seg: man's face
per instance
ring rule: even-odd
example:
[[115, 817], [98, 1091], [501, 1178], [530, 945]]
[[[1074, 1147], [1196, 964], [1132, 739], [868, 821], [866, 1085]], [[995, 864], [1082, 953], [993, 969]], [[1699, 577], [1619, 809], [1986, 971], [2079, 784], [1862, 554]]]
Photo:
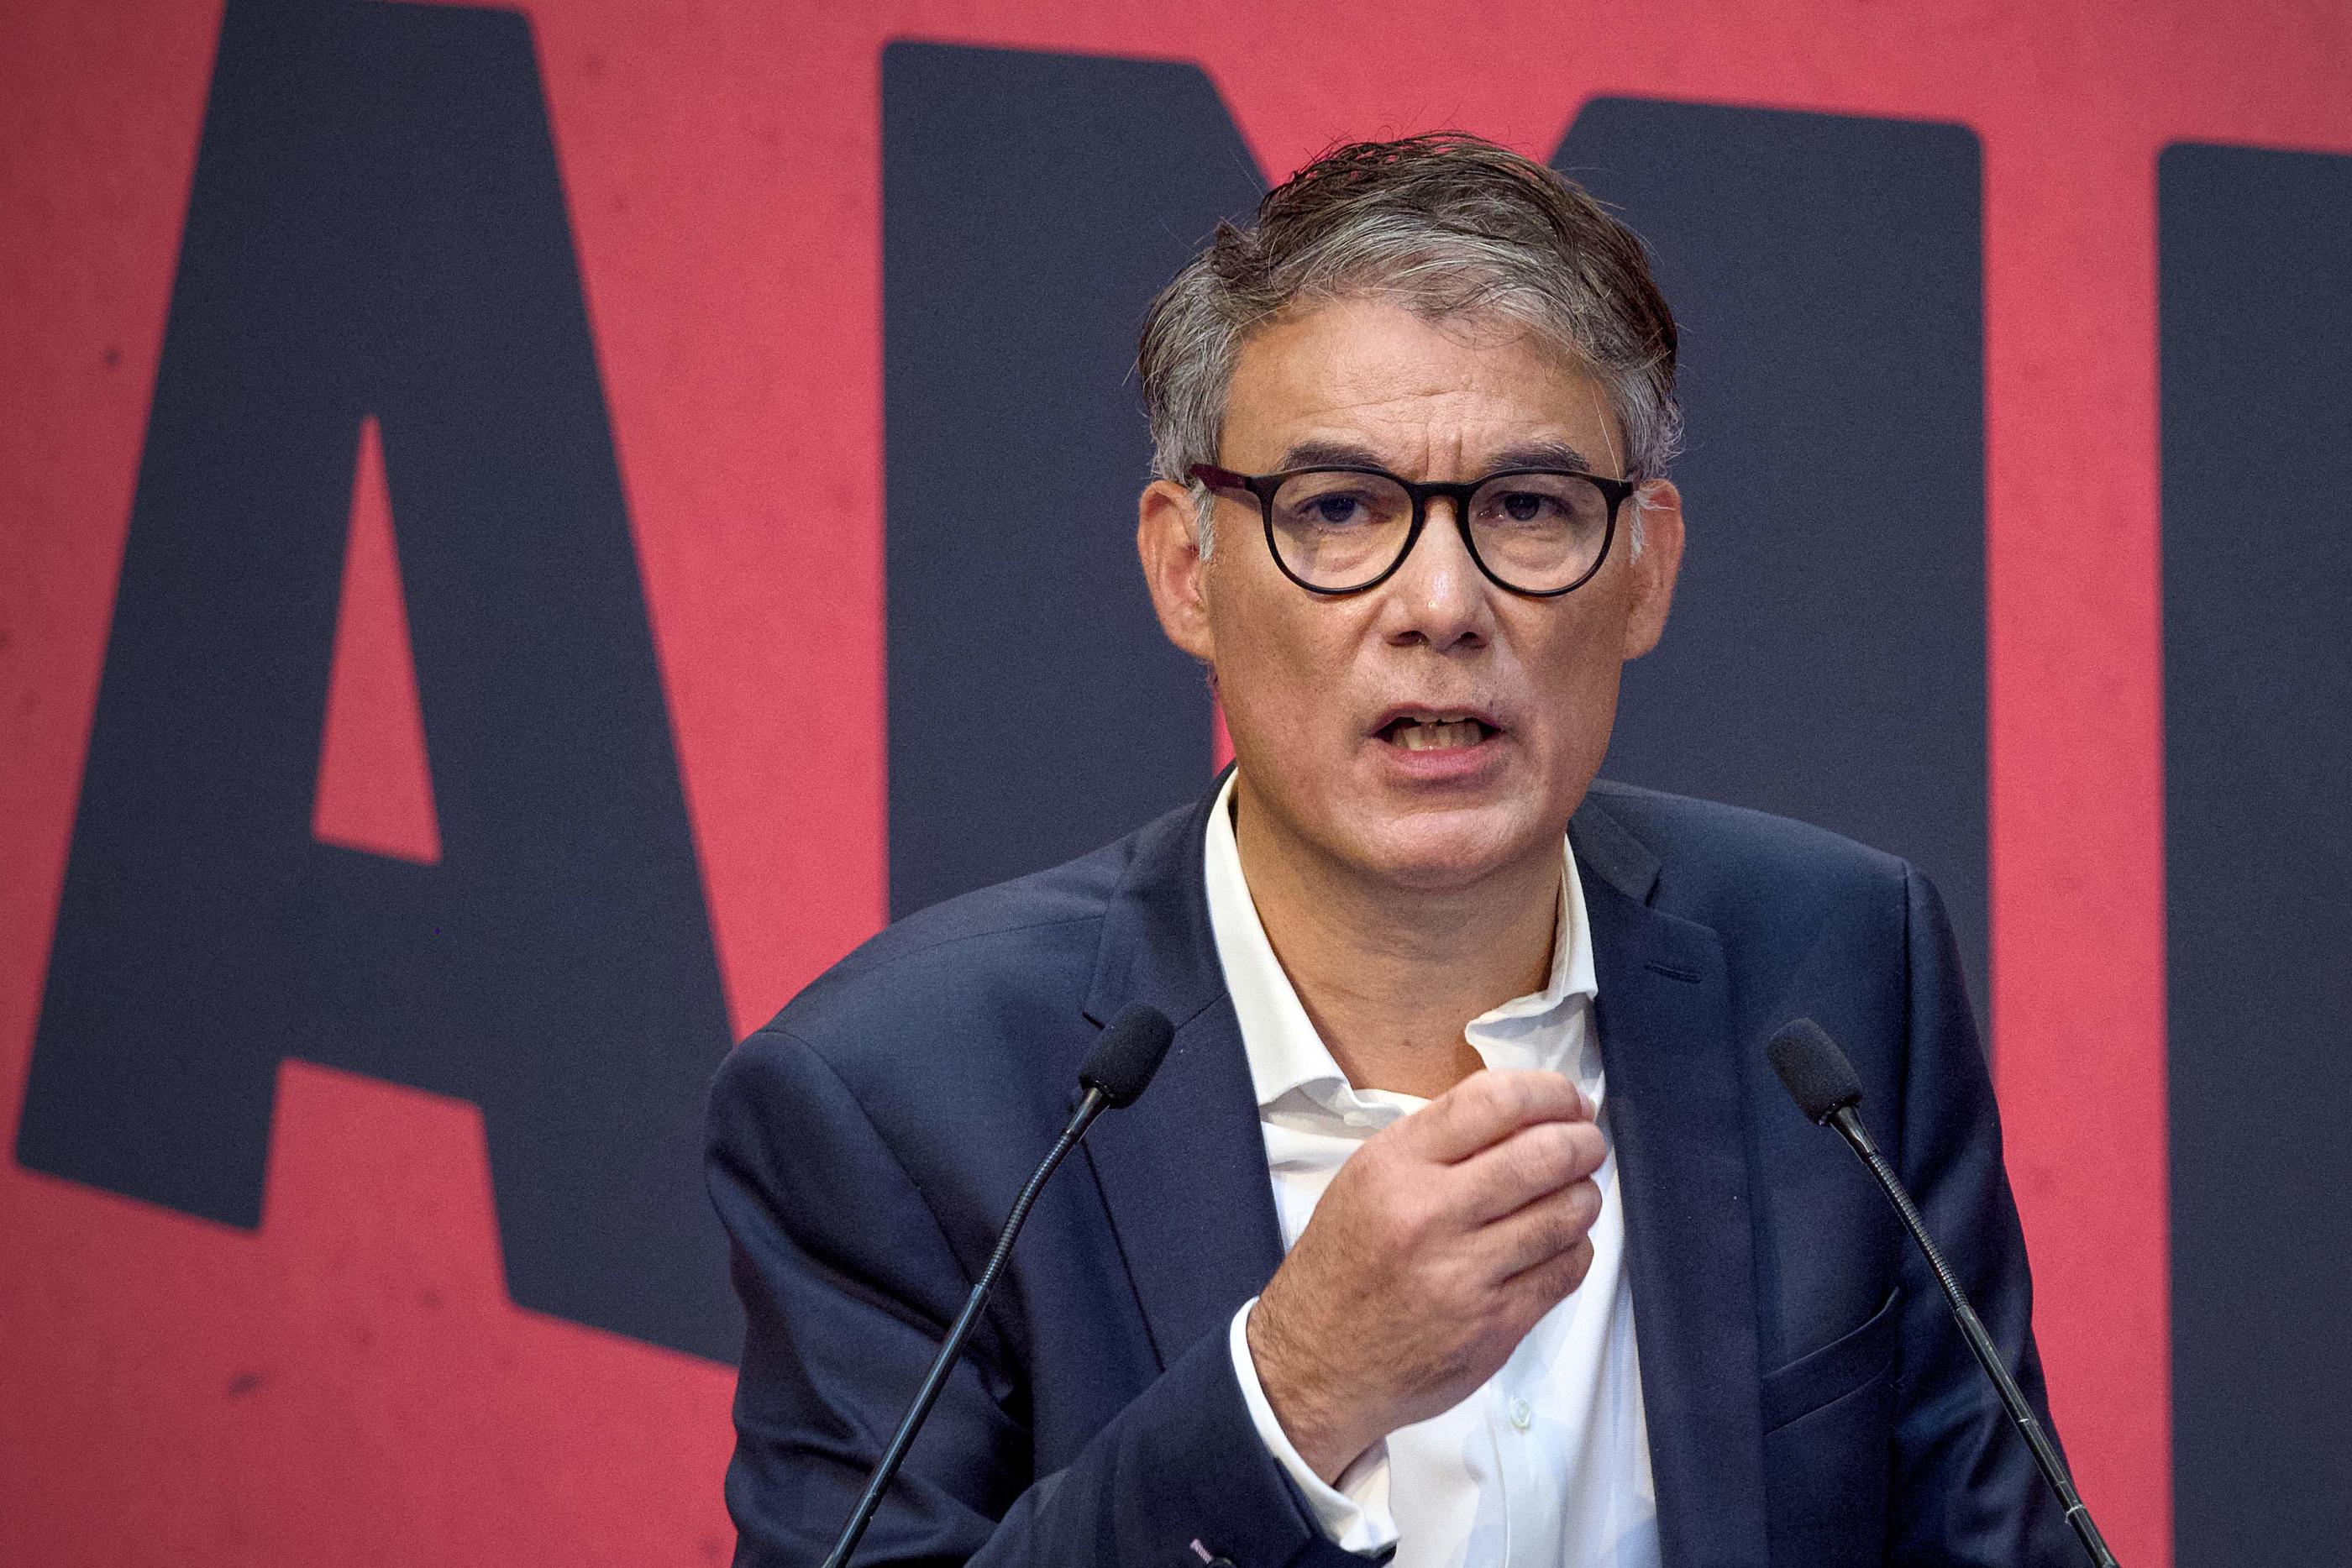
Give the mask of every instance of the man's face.
[[[1525, 598], [1489, 582], [1465, 549], [1449, 501], [1432, 501], [1428, 524], [1400, 569], [1379, 587], [1344, 598], [1313, 595], [1283, 577], [1266, 548], [1254, 497], [1220, 494], [1210, 559], [1194, 549], [1190, 495], [1164, 481], [1145, 491], [1139, 539], [1161, 622], [1179, 646], [1213, 665], [1240, 769], [1243, 813], [1338, 869], [1405, 888], [1458, 888], [1559, 853], [1559, 836], [1597, 770], [1608, 744], [1622, 661], [1654, 646], [1664, 622], [1681, 546], [1679, 500], [1663, 481], [1647, 488], [1642, 559], [1631, 550], [1632, 499], [1622, 507], [1607, 559], [1589, 582], [1557, 599]], [[1472, 481], [1504, 467], [1561, 465], [1543, 449], [1567, 447], [1598, 475], [1622, 476], [1622, 441], [1598, 382], [1538, 338], [1494, 319], [1433, 323], [1378, 298], [1347, 298], [1279, 319], [1244, 340], [1230, 385], [1220, 465], [1247, 475], [1336, 461], [1371, 464], [1412, 480]]]

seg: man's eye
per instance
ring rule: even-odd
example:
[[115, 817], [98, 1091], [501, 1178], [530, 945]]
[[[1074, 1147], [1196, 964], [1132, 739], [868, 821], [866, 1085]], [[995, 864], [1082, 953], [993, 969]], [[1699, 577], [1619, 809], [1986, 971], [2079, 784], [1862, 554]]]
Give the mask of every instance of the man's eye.
[[1515, 492], [1507, 494], [1500, 498], [1500, 508], [1506, 517], [1517, 522], [1530, 522], [1543, 518], [1554, 505], [1552, 497], [1532, 492]]
[[1341, 490], [1318, 495], [1288, 506], [1286, 509], [1298, 525], [1318, 528], [1360, 528], [1375, 521], [1377, 509], [1369, 497], [1360, 492]]

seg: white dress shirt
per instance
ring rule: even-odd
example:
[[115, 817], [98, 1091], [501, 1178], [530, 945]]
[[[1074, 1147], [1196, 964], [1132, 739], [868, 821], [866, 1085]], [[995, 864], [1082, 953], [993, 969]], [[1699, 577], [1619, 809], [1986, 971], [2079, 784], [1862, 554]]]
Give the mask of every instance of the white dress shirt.
[[[1602, 1065], [1591, 1016], [1596, 987], [1582, 894], [1572, 853], [1567, 855], [1549, 981], [1542, 991], [1512, 999], [1468, 1022], [1465, 1036], [1487, 1068], [1546, 1068], [1568, 1074], [1597, 1107], [1609, 1153], [1594, 1176], [1602, 1195], [1591, 1269], [1583, 1283], [1543, 1317], [1490, 1380], [1449, 1411], [1391, 1433], [1328, 1486], [1298, 1456], [1270, 1409], [1246, 1343], [1247, 1302], [1231, 1321], [1230, 1347], [1237, 1377], [1260, 1437], [1308, 1500], [1329, 1538], [1349, 1551], [1374, 1554], [1394, 1544], [1396, 1568], [1658, 1568], [1658, 1533], [1613, 1153], [1606, 1118]], [[1428, 1103], [1409, 1094], [1352, 1087], [1321, 1041], [1265, 936], [1242, 871], [1232, 822], [1230, 777], [1210, 816], [1205, 852], [1206, 894], [1214, 942], [1236, 1012], [1255, 1088], [1285, 1250], [1295, 1245], [1338, 1167], [1372, 1134]]]

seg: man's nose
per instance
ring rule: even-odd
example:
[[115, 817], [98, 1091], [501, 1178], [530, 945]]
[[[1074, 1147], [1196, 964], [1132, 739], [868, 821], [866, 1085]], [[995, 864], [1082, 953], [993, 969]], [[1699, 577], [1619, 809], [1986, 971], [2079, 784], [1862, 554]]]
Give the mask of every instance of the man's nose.
[[1469, 552], [1456, 521], [1456, 503], [1446, 497], [1431, 498], [1424, 524], [1410, 552], [1383, 589], [1382, 630], [1391, 643], [1424, 642], [1442, 651], [1460, 645], [1483, 645], [1493, 628], [1493, 604], [1487, 581]]

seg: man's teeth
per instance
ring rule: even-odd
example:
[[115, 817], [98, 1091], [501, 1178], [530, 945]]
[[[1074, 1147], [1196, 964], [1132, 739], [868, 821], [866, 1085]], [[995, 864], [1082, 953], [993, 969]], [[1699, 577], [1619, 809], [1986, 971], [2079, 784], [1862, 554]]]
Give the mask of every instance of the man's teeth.
[[1393, 733], [1394, 743], [1414, 752], [1475, 745], [1481, 739], [1484, 727], [1475, 718], [1445, 722], [1423, 721], [1398, 725]]

